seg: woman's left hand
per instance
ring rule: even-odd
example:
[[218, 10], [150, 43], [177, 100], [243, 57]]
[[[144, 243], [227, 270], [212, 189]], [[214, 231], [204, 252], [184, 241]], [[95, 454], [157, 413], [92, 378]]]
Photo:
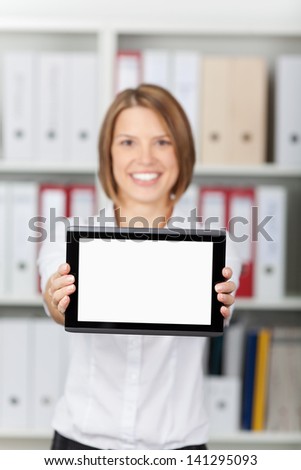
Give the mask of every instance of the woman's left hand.
[[230, 315], [230, 306], [235, 303], [235, 299], [232, 294], [236, 288], [236, 284], [232, 281], [228, 280], [232, 277], [232, 269], [228, 267], [224, 267], [222, 273], [226, 281], [216, 284], [215, 289], [218, 294], [217, 299], [224, 305], [219, 309], [226, 320]]

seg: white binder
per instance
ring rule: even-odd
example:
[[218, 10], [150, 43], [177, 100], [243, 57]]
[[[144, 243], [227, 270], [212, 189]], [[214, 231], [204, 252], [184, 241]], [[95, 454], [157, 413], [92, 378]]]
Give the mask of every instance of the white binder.
[[97, 161], [97, 135], [98, 127], [97, 110], [98, 98], [97, 94], [98, 82], [98, 67], [96, 54], [90, 53], [77, 53], [69, 56], [67, 60], [69, 64], [68, 68], [70, 77], [69, 82], [69, 96], [70, 102], [68, 107], [69, 113], [70, 132], [68, 146], [70, 149], [70, 156], [73, 161], [92, 162], [96, 165]]
[[64, 161], [68, 158], [67, 147], [67, 137], [68, 133], [67, 128], [69, 110], [67, 104], [68, 104], [67, 91], [69, 86], [66, 55], [57, 53], [42, 53], [38, 59], [38, 99], [37, 106], [38, 110], [37, 117], [38, 159], [49, 161]]
[[33, 53], [21, 52], [19, 53], [8, 53], [4, 55], [3, 66], [3, 154], [5, 159], [12, 160], [32, 160], [34, 157], [33, 151], [34, 128], [33, 118], [34, 114], [34, 103], [33, 96], [35, 91], [34, 78], [34, 57]]
[[96, 195], [94, 186], [86, 186], [74, 185], [69, 188], [69, 217], [75, 217], [86, 218], [95, 216], [96, 206]]
[[30, 332], [33, 345], [33, 349], [31, 371], [31, 413], [32, 419], [30, 424], [33, 429], [40, 430], [51, 430], [51, 423], [55, 407], [58, 400], [62, 393], [62, 371], [66, 372], [65, 367], [66, 358], [62, 357], [64, 350], [62, 340], [61, 330], [64, 330], [62, 326], [55, 323], [52, 319], [46, 318], [35, 318], [31, 320], [31, 328]]
[[0, 287], [0, 297], [7, 295], [8, 291], [8, 287], [7, 268], [9, 259], [8, 254], [9, 239], [8, 234], [8, 208], [7, 199], [8, 191], [7, 187], [8, 183], [0, 181], [0, 218], [2, 227], [0, 231]]
[[240, 429], [241, 392], [241, 379], [237, 377], [215, 376], [206, 376], [204, 381], [205, 389], [205, 401], [206, 407], [209, 417], [209, 435], [213, 436], [229, 434], [236, 432]]
[[282, 166], [301, 166], [301, 89], [300, 85], [301, 81], [301, 55], [285, 56], [279, 58], [276, 65], [276, 71], [275, 116], [275, 159], [278, 164]]
[[238, 321], [236, 322], [231, 322], [230, 326], [224, 330], [223, 346], [222, 365], [222, 374], [226, 376], [235, 377], [242, 377], [243, 371], [243, 365], [245, 341], [246, 324], [242, 321]]
[[43, 218], [43, 222], [42, 227], [45, 231], [45, 236], [50, 237], [55, 234], [55, 230], [56, 224], [67, 222], [66, 218], [67, 216], [67, 192], [65, 187], [61, 185], [41, 185], [39, 189], [39, 216]]
[[174, 53], [173, 57], [172, 72], [172, 90], [175, 96], [184, 108], [190, 122], [194, 134], [196, 137], [199, 124], [200, 96], [201, 66], [201, 60], [199, 54], [193, 51], [180, 51]]
[[201, 221], [204, 226], [205, 230], [221, 229], [225, 229], [227, 226], [227, 193], [221, 188], [202, 188], [201, 186], [200, 192], [199, 209], [199, 213], [202, 218]]
[[30, 390], [28, 376], [30, 365], [29, 325], [28, 319], [20, 318], [2, 317], [0, 320], [0, 381], [1, 385], [0, 390], [0, 427], [10, 430], [23, 430], [28, 428], [29, 424], [29, 402]]
[[9, 240], [9, 253], [8, 274], [10, 282], [10, 287], [9, 291], [12, 296], [16, 297], [20, 296], [25, 297], [31, 297], [37, 293], [37, 270], [36, 266], [37, 250], [37, 242], [28, 240], [29, 237], [36, 238], [36, 233], [32, 230], [34, 219], [38, 214], [38, 185], [33, 182], [14, 182], [9, 185], [9, 216], [11, 220]]
[[177, 211], [181, 214], [185, 214], [185, 218], [186, 217], [188, 216], [193, 218], [198, 215], [197, 214], [198, 210], [198, 206], [199, 186], [195, 183], [191, 183], [181, 197], [177, 204]]
[[258, 237], [256, 252], [255, 275], [255, 294], [257, 298], [274, 300], [283, 298], [285, 294], [285, 281], [286, 275], [285, 271], [286, 237], [286, 218], [287, 196], [285, 187], [279, 186], [258, 186], [256, 192], [259, 222], [270, 216], [273, 217], [264, 227], [270, 239], [266, 239], [261, 233]]
[[142, 59], [142, 54], [138, 51], [119, 51], [117, 55], [116, 72], [116, 85], [115, 83], [116, 93], [124, 90], [124, 89], [137, 87], [141, 81], [142, 75], [141, 71]]
[[171, 54], [167, 50], [159, 49], [144, 49], [142, 60], [143, 60], [143, 81], [144, 83], [157, 85], [170, 90], [171, 78]]

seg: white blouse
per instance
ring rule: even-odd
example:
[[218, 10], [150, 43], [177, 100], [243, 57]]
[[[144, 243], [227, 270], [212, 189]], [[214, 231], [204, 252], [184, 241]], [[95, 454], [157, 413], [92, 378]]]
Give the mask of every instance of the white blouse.
[[[203, 364], [205, 348], [207, 339], [203, 337], [157, 336], [70, 333], [66, 332], [66, 340], [70, 340], [70, 362], [63, 395], [58, 402], [52, 424], [55, 430], [64, 436], [90, 446], [102, 449], [173, 449], [191, 445], [207, 443], [208, 439], [208, 419], [204, 403]], [[43, 292], [49, 278], [65, 260], [66, 249], [64, 224], [58, 221], [55, 233], [55, 241], [45, 240], [39, 254], [38, 265], [41, 278], [41, 287]], [[234, 244], [228, 237], [226, 253], [226, 265], [232, 268], [234, 281], [238, 285], [241, 264], [235, 250]], [[113, 205], [105, 209], [106, 216], [114, 219]], [[184, 217], [182, 211], [176, 207], [172, 216]]]

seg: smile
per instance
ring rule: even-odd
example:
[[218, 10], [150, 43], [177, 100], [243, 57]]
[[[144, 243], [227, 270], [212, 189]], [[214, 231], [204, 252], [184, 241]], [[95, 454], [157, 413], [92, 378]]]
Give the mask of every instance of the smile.
[[143, 183], [146, 182], [154, 182], [158, 180], [161, 174], [156, 172], [146, 172], [142, 173], [132, 173], [131, 176], [135, 181]]

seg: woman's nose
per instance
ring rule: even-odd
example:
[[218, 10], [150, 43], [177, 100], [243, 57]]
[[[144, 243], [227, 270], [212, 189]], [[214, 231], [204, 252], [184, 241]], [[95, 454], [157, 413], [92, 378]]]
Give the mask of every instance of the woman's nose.
[[152, 164], [153, 162], [153, 156], [151, 147], [144, 145], [146, 146], [142, 146], [140, 150], [139, 160], [142, 164], [147, 165]]

